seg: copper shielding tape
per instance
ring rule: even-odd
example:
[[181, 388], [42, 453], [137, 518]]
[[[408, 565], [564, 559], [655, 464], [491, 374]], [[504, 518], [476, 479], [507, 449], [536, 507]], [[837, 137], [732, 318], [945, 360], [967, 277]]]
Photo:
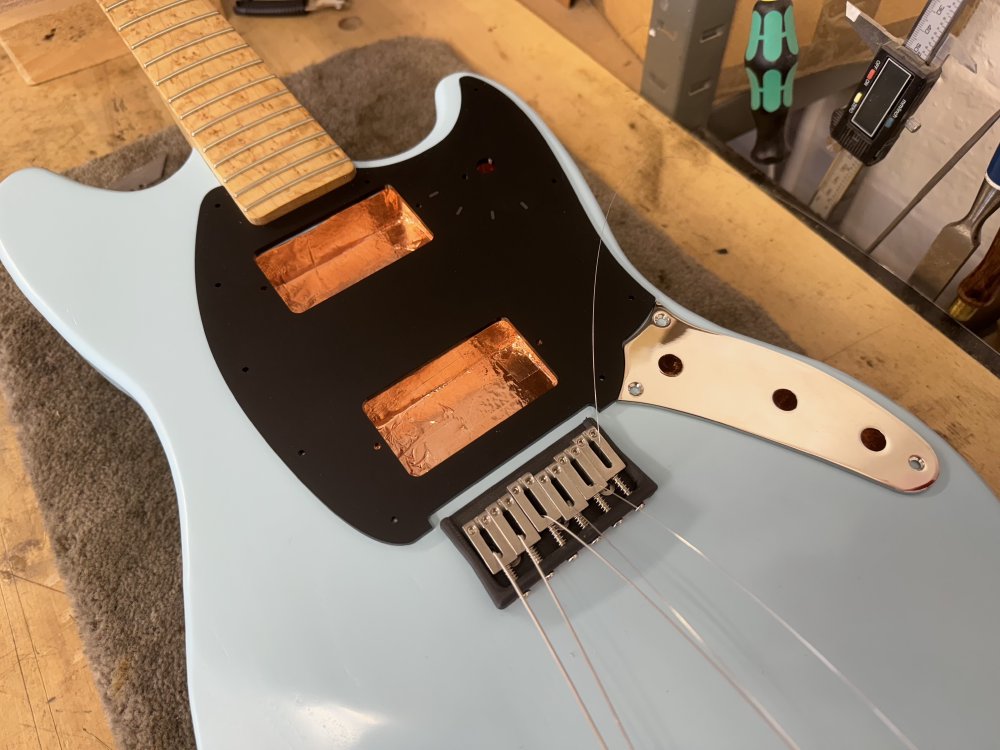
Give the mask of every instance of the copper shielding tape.
[[409, 474], [420, 477], [556, 386], [557, 378], [530, 345], [508, 320], [504, 319], [494, 324], [430, 362], [363, 405], [363, 410]]
[[316, 226], [261, 254], [257, 259], [258, 266], [292, 312], [302, 313], [432, 241], [433, 235], [394, 188], [388, 186], [380, 192], [330, 217]]

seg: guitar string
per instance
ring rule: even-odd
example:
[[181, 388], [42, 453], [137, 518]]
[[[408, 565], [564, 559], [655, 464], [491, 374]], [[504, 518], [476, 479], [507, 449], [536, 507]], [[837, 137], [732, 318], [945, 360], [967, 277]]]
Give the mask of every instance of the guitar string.
[[[650, 513], [643, 513], [684, 545], [708, 562], [727, 578], [787, 631], [811, 654], [859, 698], [880, 722], [909, 750], [919, 750], [916, 746], [896, 724], [858, 687], [852, 682], [810, 642], [777, 613], [727, 571], [698, 548]], [[602, 231], [598, 233], [598, 244], [595, 259], [592, 296], [591, 333], [592, 376], [595, 422], [599, 440], [602, 435], [599, 423], [599, 404], [597, 396], [596, 351], [596, 305], [599, 263], [604, 242], [603, 238], [609, 226], [610, 213], [619, 193], [615, 190], [605, 213]], [[636, 510], [645, 511], [644, 506], [635, 504], [618, 493], [612, 492], [614, 496], [622, 500]], [[617, 570], [619, 576], [630, 586], [638, 588]], [[617, 547], [609, 541], [610, 545], [627, 560]], [[594, 554], [601, 557], [596, 551], [591, 549]], [[599, 538], [604, 537], [598, 532]]]
[[[549, 521], [560, 526], [608, 566], [628, 585], [636, 591], [694, 646], [749, 704], [764, 720], [775, 733], [793, 750], [799, 750], [794, 742], [759, 702], [748, 693], [705, 649], [699, 647], [693, 638], [704, 643], [700, 636], [674, 608], [667, 604], [681, 622], [691, 631], [690, 635], [683, 632], [681, 628], [636, 585], [569, 529], [554, 519], [547, 517]], [[599, 420], [599, 404], [597, 392], [596, 355], [596, 305], [600, 256], [604, 245], [604, 236], [609, 227], [610, 214], [619, 194], [615, 190], [605, 212], [602, 228], [598, 233], [598, 242], [595, 260], [592, 294], [591, 328], [592, 382], [593, 387], [595, 427], [598, 436], [597, 441], [599, 445], [602, 436]]]
[[[776, 719], [770, 713], [729, 671], [722, 663], [715, 658], [699, 633], [662, 595], [658, 594], [671, 614], [666, 611], [617, 567], [571, 529], [556, 519], [546, 515], [545, 519], [551, 523], [558, 526], [588, 551], [638, 594], [664, 618], [691, 646], [695, 648], [765, 722], [790, 750], [801, 750], [799, 746]], [[599, 531], [595, 530], [599, 539], [603, 538]]]
[[603, 228], [598, 233], [598, 242], [595, 260], [592, 296], [591, 325], [592, 382], [593, 386], [595, 428], [597, 432], [597, 443], [600, 444], [602, 434], [600, 429], [597, 387], [596, 358], [596, 305], [599, 263], [603, 244], [604, 235], [608, 229], [611, 210], [618, 196], [618, 192], [615, 190], [604, 216]]
[[634, 750], [634, 745], [593, 663], [582, 641], [554, 590], [547, 575], [543, 571], [539, 562], [529, 548], [523, 536], [517, 536], [528, 558], [533, 564], [576, 644], [616, 723], [629, 749]]
[[[713, 567], [760, 607], [796, 640], [859, 699], [886, 728], [909, 750], [919, 750], [901, 729], [854, 683], [845, 675], [815, 646], [780, 615], [724, 568], [693, 543], [648, 511], [644, 504], [635, 504], [619, 493], [613, 492], [611, 494], [639, 512], [666, 531], [685, 547]], [[609, 538], [606, 542], [621, 555], [623, 559], [628, 559]]]
[[493, 552], [496, 562], [504, 572], [529, 616], [546, 647], [573, 695], [577, 704], [599, 744], [603, 750], [608, 750], [608, 746], [589, 711], [586, 706], [580, 693], [553, 645], [540, 621], [527, 601], [527, 597], [516, 581], [516, 576], [502, 563], [499, 553]]

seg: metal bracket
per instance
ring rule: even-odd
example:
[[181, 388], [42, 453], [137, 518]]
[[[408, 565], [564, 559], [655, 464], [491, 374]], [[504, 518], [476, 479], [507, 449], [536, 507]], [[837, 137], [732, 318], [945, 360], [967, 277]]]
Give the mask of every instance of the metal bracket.
[[641, 90], [642, 96], [684, 127], [697, 130], [706, 124], [711, 112], [718, 78], [736, 4], [735, 0], [657, 0], [653, 3]]
[[638, 334], [625, 344], [625, 379], [619, 400], [673, 409], [729, 426], [832, 463], [901, 492], [917, 492], [930, 486], [939, 475], [939, 461], [932, 448], [921, 436], [889, 412], [852, 387], [810, 365], [781, 352], [729, 335], [712, 333], [678, 319], [658, 306]]

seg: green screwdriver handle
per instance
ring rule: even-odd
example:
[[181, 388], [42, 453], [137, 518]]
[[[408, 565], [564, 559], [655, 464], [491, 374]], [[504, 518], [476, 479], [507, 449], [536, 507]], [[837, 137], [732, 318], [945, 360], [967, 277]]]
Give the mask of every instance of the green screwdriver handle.
[[783, 160], [787, 153], [785, 128], [788, 112], [792, 104], [793, 83], [797, 65], [799, 48], [795, 30], [794, 13], [791, 0], [757, 0], [753, 8], [749, 38], [745, 58], [745, 66], [750, 85], [751, 112], [757, 129], [757, 140], [752, 152], [753, 160], [763, 164], [774, 164]]

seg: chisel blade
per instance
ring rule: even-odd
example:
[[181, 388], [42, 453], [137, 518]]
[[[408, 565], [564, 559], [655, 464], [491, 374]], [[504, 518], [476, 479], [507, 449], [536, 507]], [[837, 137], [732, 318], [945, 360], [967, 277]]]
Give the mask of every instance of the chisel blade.
[[911, 275], [909, 284], [932, 300], [939, 295], [962, 265], [973, 252], [977, 243], [967, 222], [959, 221], [945, 226], [936, 237], [929, 250]]

